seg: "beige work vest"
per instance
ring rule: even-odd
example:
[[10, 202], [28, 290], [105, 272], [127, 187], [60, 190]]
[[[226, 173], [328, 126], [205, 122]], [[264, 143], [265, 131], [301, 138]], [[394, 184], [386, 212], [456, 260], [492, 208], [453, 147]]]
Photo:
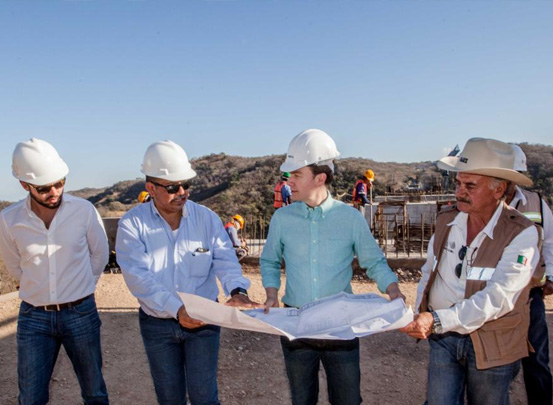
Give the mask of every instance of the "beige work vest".
[[[522, 292], [515, 304], [514, 309], [500, 318], [486, 322], [482, 327], [470, 334], [476, 356], [476, 365], [479, 370], [508, 364], [527, 356], [530, 348], [527, 338], [529, 323], [529, 285]], [[473, 267], [482, 267], [495, 268], [500, 260], [504, 250], [518, 234], [528, 227], [532, 226], [532, 222], [514, 209], [503, 203], [503, 209], [494, 229], [494, 239], [485, 237], [478, 250], [478, 254], [473, 263]], [[460, 213], [454, 208], [442, 212], [438, 215], [434, 237], [434, 247], [437, 263], [425, 288], [421, 302], [419, 312], [428, 311], [428, 294], [437, 275], [440, 261], [451, 227], [447, 225]], [[465, 298], [468, 298], [477, 292], [485, 288], [487, 281], [477, 280], [466, 280]]]

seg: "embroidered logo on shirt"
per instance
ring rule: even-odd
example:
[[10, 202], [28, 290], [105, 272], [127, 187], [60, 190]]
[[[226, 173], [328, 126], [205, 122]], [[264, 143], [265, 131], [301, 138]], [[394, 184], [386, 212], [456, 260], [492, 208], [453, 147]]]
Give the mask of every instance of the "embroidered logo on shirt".
[[517, 263], [522, 264], [524, 266], [526, 266], [527, 262], [527, 258], [525, 256], [521, 255], [519, 255], [517, 259]]

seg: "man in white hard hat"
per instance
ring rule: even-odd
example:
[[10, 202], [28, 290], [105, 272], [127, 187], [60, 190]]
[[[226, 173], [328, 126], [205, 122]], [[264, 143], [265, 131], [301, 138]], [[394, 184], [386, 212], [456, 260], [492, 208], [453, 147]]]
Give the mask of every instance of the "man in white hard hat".
[[[528, 333], [529, 341], [535, 352], [530, 352], [529, 357], [522, 359], [523, 372], [528, 402], [533, 405], [538, 404], [551, 405], [553, 401], [553, 386], [549, 360], [549, 336], [543, 296], [553, 294], [553, 215], [549, 207], [539, 193], [526, 190], [511, 182], [506, 195], [506, 203], [515, 208], [538, 226], [543, 234], [543, 241], [538, 269], [535, 273], [535, 283], [530, 292], [530, 325]], [[510, 144], [515, 152], [515, 160], [513, 169], [519, 172], [527, 172], [526, 156], [523, 150], [517, 144]]]
[[69, 170], [66, 164], [52, 145], [45, 141], [34, 138], [16, 145], [13, 155], [13, 174], [28, 193], [27, 198], [4, 209], [0, 214], [0, 253], [10, 274], [20, 281], [19, 295], [22, 300], [17, 325], [17, 354], [20, 404], [46, 404], [49, 400], [49, 382], [62, 344], [72, 363], [80, 385], [84, 404], [109, 404], [108, 395], [102, 373], [102, 356], [100, 342], [100, 320], [94, 298], [96, 284], [108, 261], [108, 243], [101, 218], [91, 202], [64, 193], [65, 180]]
[[539, 259], [538, 245], [540, 238], [536, 228], [531, 221], [503, 201], [509, 182], [531, 186], [531, 180], [513, 169], [514, 153], [509, 144], [491, 139], [471, 138], [459, 155], [444, 157], [437, 163], [440, 169], [456, 172], [456, 208], [443, 211], [438, 215], [435, 232], [429, 243], [428, 258], [422, 269], [423, 274], [419, 285], [416, 306], [418, 312], [413, 322], [400, 330], [415, 338], [428, 339], [430, 346], [427, 399], [429, 404], [463, 404], [465, 396], [470, 404], [509, 404], [509, 386], [519, 371], [521, 358], [528, 356], [527, 336], [529, 320], [528, 300], [529, 284]]
[[[381, 292], [388, 294], [391, 299], [400, 298], [405, 299], [398, 286], [398, 279], [389, 267], [364, 218], [357, 210], [333, 198], [327, 189], [333, 178], [334, 165], [333, 160], [340, 155], [331, 136], [320, 130], [310, 129], [298, 134], [290, 143], [286, 159], [279, 170], [290, 173], [289, 184], [292, 190], [293, 204], [278, 209], [272, 217], [267, 240], [261, 256], [261, 271], [263, 284], [266, 290], [266, 312], [272, 307], [279, 307], [280, 271], [282, 260], [286, 262], [286, 288], [282, 300], [285, 306], [296, 307], [344, 291], [351, 294], [352, 260], [356, 254], [361, 267], [366, 268], [368, 276], [376, 281]], [[359, 340], [326, 340], [302, 339], [291, 341], [283, 337], [281, 341], [293, 404], [315, 404], [318, 399], [318, 372], [321, 360], [327, 375], [329, 399], [332, 404], [357, 404], [361, 402], [360, 387]]]
[[183, 148], [171, 141], [159, 141], [149, 146], [144, 156], [142, 172], [146, 177], [146, 189], [152, 198], [150, 202], [140, 204], [125, 214], [119, 222], [116, 244], [117, 259], [129, 289], [140, 303], [139, 318], [140, 329], [148, 359], [158, 402], [162, 404], [186, 404], [187, 393], [191, 404], [218, 404], [217, 373], [220, 328], [191, 318], [178, 295], [179, 292], [194, 294], [216, 301], [218, 294], [217, 277], [226, 295], [231, 297], [226, 305], [252, 307], [261, 305], [249, 300], [247, 292], [250, 282], [243, 275], [232, 245], [219, 217], [209, 209], [189, 200], [191, 179], [196, 175]]

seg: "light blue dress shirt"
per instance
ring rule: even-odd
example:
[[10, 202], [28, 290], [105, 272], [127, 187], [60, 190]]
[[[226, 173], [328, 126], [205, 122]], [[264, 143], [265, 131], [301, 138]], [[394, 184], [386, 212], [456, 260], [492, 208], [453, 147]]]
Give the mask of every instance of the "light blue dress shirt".
[[226, 295], [235, 288], [239, 287], [247, 289], [251, 283], [243, 275], [233, 247], [219, 217], [208, 208], [190, 201], [185, 204], [179, 228], [174, 233], [168, 224], [161, 216], [152, 201], [135, 207], [124, 215], [119, 222], [116, 243], [117, 262], [120, 266], [129, 289], [138, 300], [143, 310], [149, 315], [161, 318], [175, 317], [182, 303], [176, 292], [190, 293], [215, 301], [218, 295], [217, 276]]
[[367, 276], [376, 281], [380, 291], [384, 293], [391, 282], [398, 282], [397, 277], [389, 267], [386, 260], [371, 233], [367, 223], [359, 211], [341, 202], [334, 200], [330, 195], [319, 207], [311, 208], [302, 202], [296, 202], [288, 206], [276, 210], [271, 220], [267, 241], [262, 253], [260, 262], [263, 286], [280, 289], [280, 271], [282, 258], [286, 267], [286, 289], [282, 301], [287, 305], [297, 307], [312, 301], [344, 291], [351, 294], [352, 262], [355, 254], [361, 267], [367, 269]]

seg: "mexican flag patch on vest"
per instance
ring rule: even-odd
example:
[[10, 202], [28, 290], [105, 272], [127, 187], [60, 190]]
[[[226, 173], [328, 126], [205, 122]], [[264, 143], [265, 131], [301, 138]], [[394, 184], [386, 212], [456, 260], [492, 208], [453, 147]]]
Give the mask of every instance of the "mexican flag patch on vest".
[[524, 266], [525, 266], [527, 262], [527, 258], [525, 256], [521, 255], [519, 255], [517, 261], [517, 263], [522, 264]]

